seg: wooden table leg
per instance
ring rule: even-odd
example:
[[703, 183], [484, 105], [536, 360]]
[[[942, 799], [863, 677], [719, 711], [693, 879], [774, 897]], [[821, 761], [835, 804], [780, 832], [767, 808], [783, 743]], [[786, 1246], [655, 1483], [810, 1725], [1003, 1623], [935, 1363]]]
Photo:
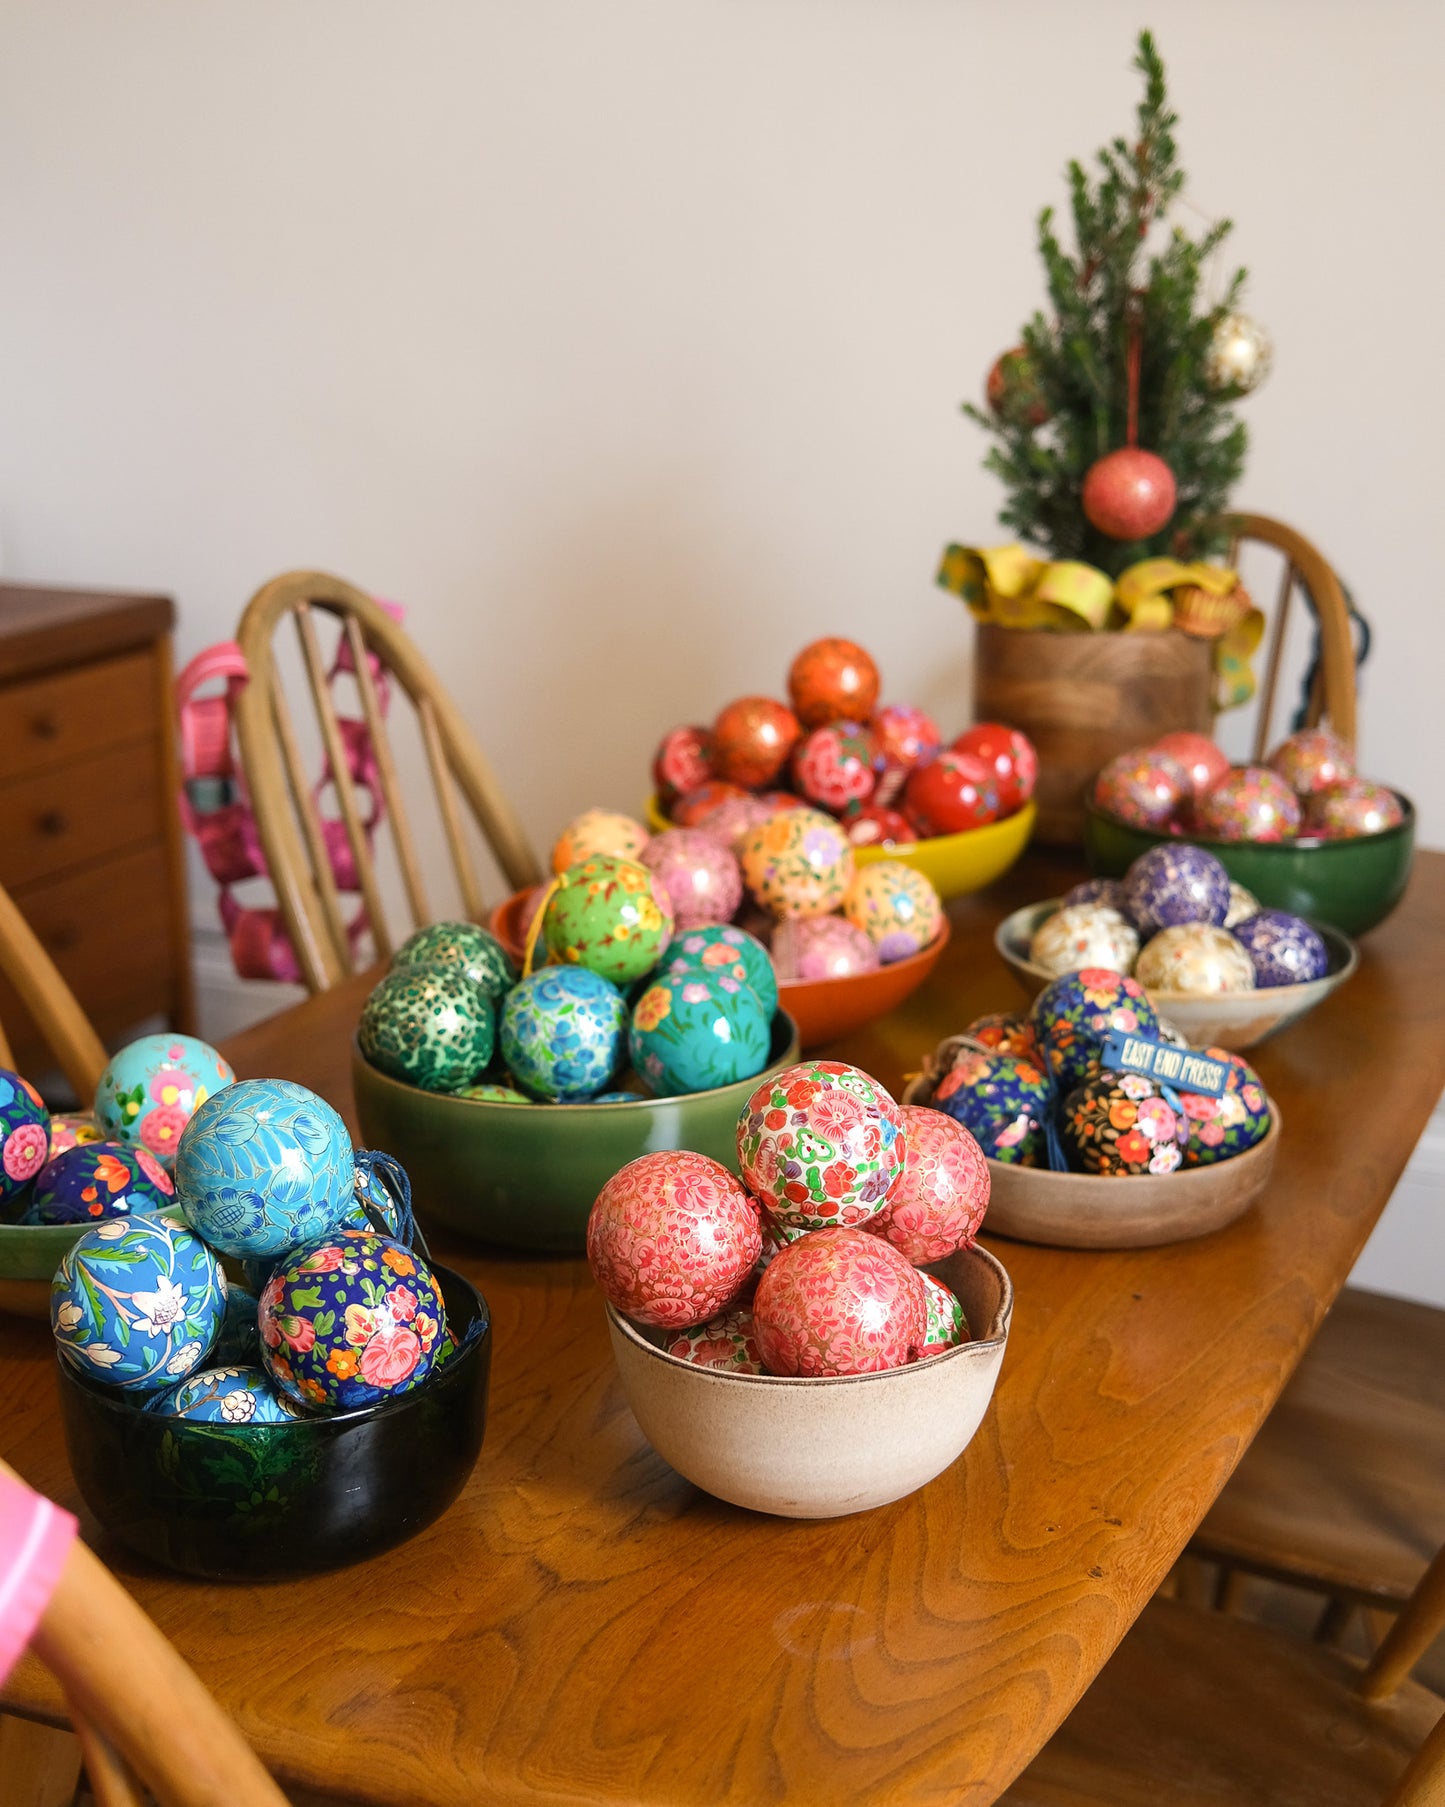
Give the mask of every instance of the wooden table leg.
[[0, 1807], [71, 1807], [78, 1785], [81, 1768], [81, 1747], [72, 1733], [3, 1714], [0, 1718]]

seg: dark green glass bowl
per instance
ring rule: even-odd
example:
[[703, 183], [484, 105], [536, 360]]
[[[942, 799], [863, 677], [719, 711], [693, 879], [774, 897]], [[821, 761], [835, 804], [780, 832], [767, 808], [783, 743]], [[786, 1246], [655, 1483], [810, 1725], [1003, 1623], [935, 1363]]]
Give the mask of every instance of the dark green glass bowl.
[[484, 1299], [461, 1274], [434, 1263], [446, 1304], [448, 1329], [458, 1346], [454, 1354], [415, 1389], [381, 1405], [272, 1425], [228, 1425], [162, 1416], [88, 1380], [58, 1357], [62, 1419], [69, 1458], [82, 1498], [104, 1530], [126, 1548], [166, 1568], [210, 1580], [247, 1581], [323, 1571], [368, 1558], [415, 1535], [439, 1516], [461, 1491], [479, 1454], [485, 1430], [491, 1350], [490, 1318]]
[[1127, 825], [1089, 805], [1086, 809], [1085, 848], [1091, 872], [1103, 877], [1121, 877], [1138, 856], [1161, 842], [1184, 838], [1216, 855], [1234, 880], [1247, 888], [1263, 906], [1284, 910], [1331, 926], [1354, 937], [1385, 921], [1404, 893], [1413, 860], [1416, 814], [1411, 800], [1396, 792], [1404, 813], [1402, 823], [1379, 833], [1347, 839], [1304, 837], [1272, 843], [1209, 840], [1194, 836], [1176, 837]]
[[[389, 1077], [368, 1065], [353, 1037], [352, 1073], [357, 1115], [365, 1145], [390, 1151], [408, 1171], [418, 1212], [473, 1238], [533, 1252], [581, 1252], [590, 1208], [606, 1181], [630, 1160], [648, 1152], [680, 1148], [704, 1153], [737, 1172], [736, 1125], [743, 1106], [764, 1075], [698, 1093], [609, 1104], [516, 1104], [426, 1091]], [[770, 1073], [799, 1059], [798, 1028], [784, 1010], [773, 1019]]]

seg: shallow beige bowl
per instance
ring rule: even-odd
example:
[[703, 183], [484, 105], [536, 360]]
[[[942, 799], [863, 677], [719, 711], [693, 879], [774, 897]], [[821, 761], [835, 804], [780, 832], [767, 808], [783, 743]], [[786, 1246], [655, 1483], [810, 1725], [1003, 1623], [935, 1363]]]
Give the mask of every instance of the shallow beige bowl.
[[972, 1439], [991, 1400], [1004, 1354], [1013, 1302], [1010, 1278], [995, 1256], [976, 1246], [930, 1268], [956, 1291], [976, 1340], [910, 1366], [867, 1375], [796, 1379], [745, 1375], [701, 1367], [670, 1356], [651, 1339], [665, 1333], [644, 1330], [607, 1308], [612, 1345], [627, 1400], [647, 1438], [670, 1465], [700, 1488], [736, 1505], [791, 1518], [827, 1518], [866, 1510], [910, 1495], [953, 1463]]
[[[1359, 950], [1351, 939], [1325, 923], [1312, 924], [1325, 941], [1331, 968], [1323, 979], [1295, 985], [1267, 987], [1244, 993], [1204, 994], [1149, 989], [1147, 993], [1157, 1010], [1185, 1035], [1192, 1047], [1219, 1046], [1239, 1053], [1296, 1023], [1356, 971]], [[1029, 959], [1028, 951], [1034, 932], [1062, 905], [1062, 899], [1052, 899], [1014, 911], [995, 931], [996, 949], [1031, 997], [1038, 994], [1055, 976]]]

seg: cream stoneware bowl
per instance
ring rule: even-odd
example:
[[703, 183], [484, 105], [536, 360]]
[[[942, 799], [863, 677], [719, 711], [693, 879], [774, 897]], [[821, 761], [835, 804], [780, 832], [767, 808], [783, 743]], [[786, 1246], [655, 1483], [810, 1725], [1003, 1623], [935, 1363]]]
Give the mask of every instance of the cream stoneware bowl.
[[[1158, 1012], [1178, 1028], [1193, 1047], [1219, 1046], [1239, 1053], [1292, 1026], [1352, 975], [1358, 964], [1358, 949], [1350, 937], [1322, 922], [1312, 924], [1326, 943], [1330, 965], [1326, 976], [1316, 981], [1228, 994], [1201, 994], [1147, 989]], [[1052, 899], [1014, 911], [995, 930], [995, 948], [1031, 997], [1037, 995], [1055, 976], [1027, 957], [1033, 933], [1062, 906], [1062, 899]]]
[[666, 1334], [637, 1326], [607, 1307], [612, 1346], [626, 1398], [644, 1434], [663, 1458], [686, 1479], [719, 1498], [757, 1511], [793, 1518], [828, 1518], [863, 1511], [904, 1498], [955, 1462], [975, 1434], [992, 1397], [1004, 1355], [1013, 1303], [1012, 1285], [1002, 1264], [988, 1251], [975, 1246], [929, 1268], [958, 1294], [975, 1340], [913, 1365], [872, 1374], [813, 1378], [753, 1376], [702, 1367], [669, 1355], [659, 1345]]

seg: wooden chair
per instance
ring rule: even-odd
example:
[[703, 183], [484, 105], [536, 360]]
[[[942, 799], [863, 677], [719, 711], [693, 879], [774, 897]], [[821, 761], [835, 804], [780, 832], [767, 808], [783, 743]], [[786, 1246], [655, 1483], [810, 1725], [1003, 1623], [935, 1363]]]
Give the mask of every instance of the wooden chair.
[[1001, 1799], [1009, 1807], [1332, 1807], [1438, 1807], [1445, 1801], [1445, 1701], [1410, 1679], [1408, 1673], [1445, 1625], [1445, 1553], [1439, 1551], [1370, 1664], [1363, 1667], [1332, 1647], [1166, 1599], [1153, 1600], [1058, 1733]]
[[313, 793], [314, 777], [307, 769], [278, 666], [275, 639], [284, 619], [294, 621], [303, 666], [357, 877], [366, 922], [379, 957], [388, 957], [396, 945], [378, 886], [377, 869], [327, 677], [317, 622], [319, 612], [337, 618], [349, 654], [413, 929], [432, 920], [412, 827], [399, 787], [397, 767], [368, 653], [394, 678], [414, 708], [448, 851], [466, 915], [483, 921], [483, 898], [467, 840], [463, 803], [474, 817], [509, 883], [517, 889], [539, 882], [543, 873], [517, 819], [455, 707], [412, 641], [377, 603], [348, 583], [323, 573], [294, 571], [263, 586], [244, 611], [237, 638], [251, 675], [236, 707], [238, 741], [259, 833], [285, 924], [310, 990], [327, 990], [353, 971], [356, 961]]

